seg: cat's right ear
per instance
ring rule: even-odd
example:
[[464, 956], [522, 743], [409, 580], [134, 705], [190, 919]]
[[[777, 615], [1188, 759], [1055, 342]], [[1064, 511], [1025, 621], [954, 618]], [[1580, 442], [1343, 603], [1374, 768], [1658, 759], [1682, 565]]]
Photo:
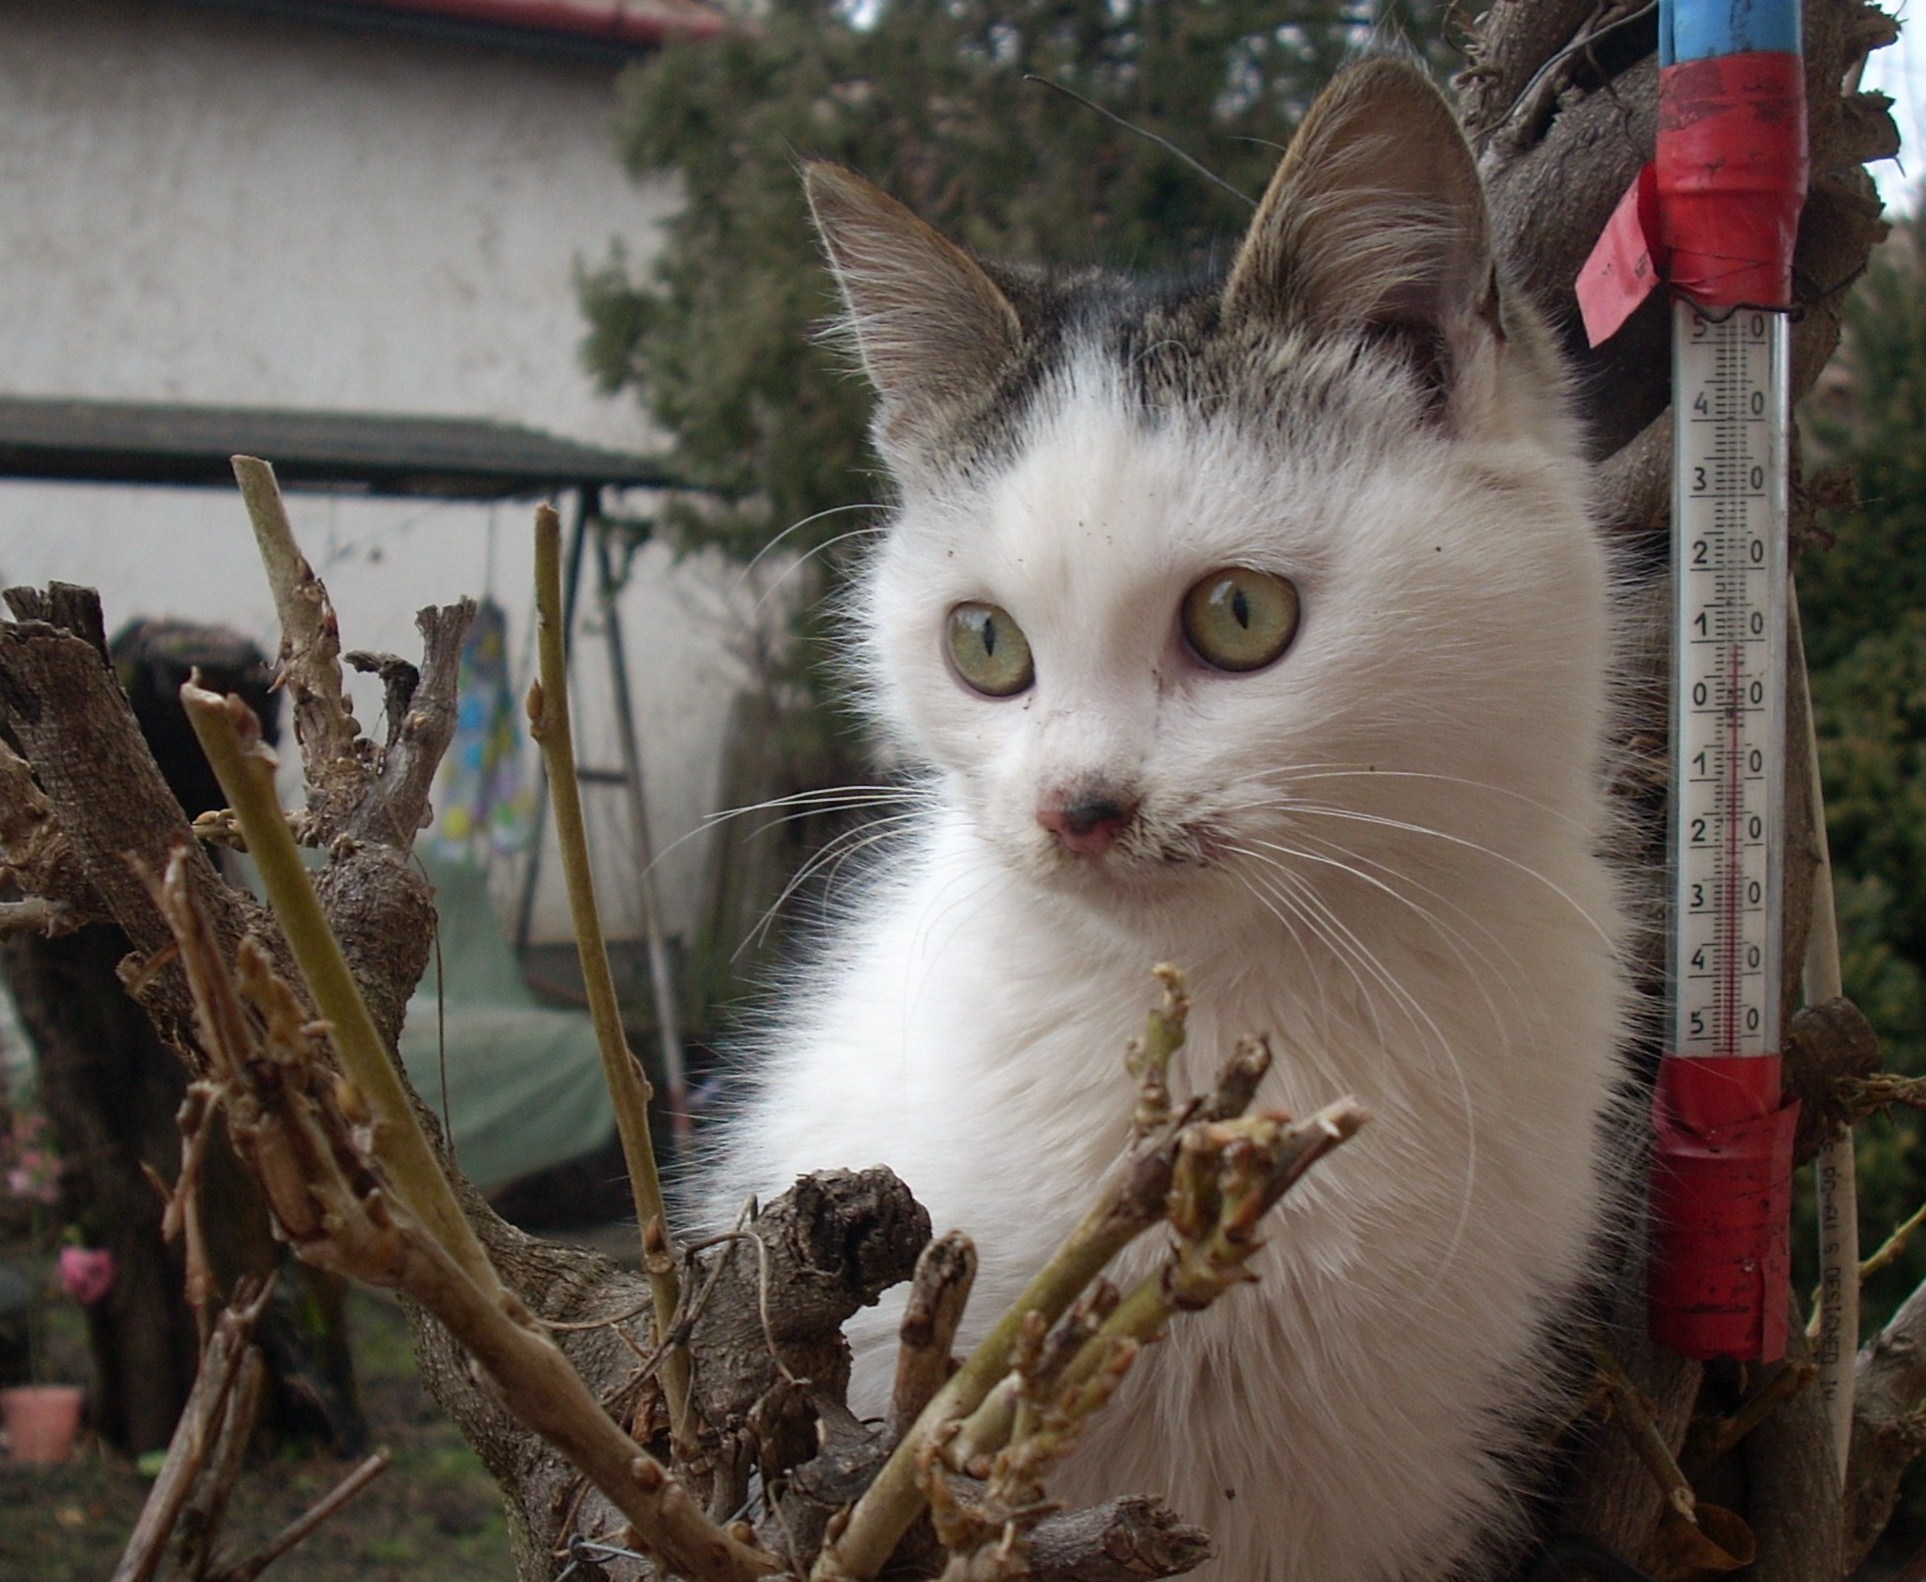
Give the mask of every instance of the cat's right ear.
[[847, 307], [849, 332], [881, 401], [879, 431], [885, 439], [903, 441], [939, 422], [947, 406], [980, 393], [1017, 353], [1022, 333], [1018, 315], [1007, 297], [972, 258], [875, 186], [841, 166], [814, 161], [804, 168], [804, 185], [811, 212]]

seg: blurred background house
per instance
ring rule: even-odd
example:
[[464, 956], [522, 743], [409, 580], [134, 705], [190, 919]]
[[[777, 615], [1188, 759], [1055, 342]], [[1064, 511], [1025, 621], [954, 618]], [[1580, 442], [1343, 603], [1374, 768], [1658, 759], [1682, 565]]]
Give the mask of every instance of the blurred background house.
[[[613, 143], [614, 83], [622, 64], [673, 34], [715, 36], [727, 19], [698, 0], [238, 0], [0, 0], [0, 584], [71, 581], [101, 588], [110, 631], [135, 615], [222, 623], [274, 648], [273, 612], [238, 500], [219, 480], [219, 455], [255, 448], [306, 488], [289, 499], [297, 533], [335, 597], [348, 647], [414, 653], [413, 611], [469, 593], [499, 602], [506, 680], [518, 697], [530, 663], [530, 495], [619, 512], [636, 497], [596, 484], [651, 478], [650, 437], [633, 399], [597, 396], [577, 357], [584, 326], [573, 279], [618, 236], [641, 259], [674, 192], [628, 179]], [[618, 597], [665, 929], [685, 937], [699, 915], [705, 842], [692, 836], [714, 805], [724, 723], [745, 680], [741, 636], [755, 616], [738, 571], [647, 546], [634, 557]], [[575, 663], [582, 761], [617, 770], [623, 763], [590, 552], [583, 581]], [[510, 929], [540, 942], [567, 939], [566, 905], [552, 860], [524, 902], [525, 853], [504, 852], [528, 820], [474, 840]], [[613, 934], [633, 938], [641, 930], [634, 823], [617, 781], [588, 795]], [[364, 727], [379, 719], [379, 685], [365, 678], [356, 689]], [[214, 487], [158, 488], [100, 479], [208, 479]]]
[[[653, 1062], [659, 1048], [640, 883], [648, 846], [667, 959], [685, 968], [694, 935], [712, 932], [720, 879], [704, 823], [722, 799], [732, 721], [738, 738], [774, 607], [737, 565], [624, 539], [597, 555], [597, 520], [647, 512], [664, 477], [634, 396], [598, 394], [578, 352], [586, 330], [576, 277], [619, 245], [642, 267], [678, 191], [626, 175], [615, 139], [617, 75], [670, 38], [715, 39], [731, 22], [700, 0], [0, 0], [0, 586], [66, 581], [99, 588], [110, 633], [136, 618], [227, 628], [273, 653], [279, 629], [225, 456], [261, 454], [280, 469], [297, 535], [335, 598], [345, 647], [419, 657], [414, 611], [470, 594], [484, 601], [485, 653], [436, 803], [440, 822], [425, 843], [444, 901], [445, 999], [419, 997], [403, 1050], [436, 1107], [444, 1063], [465, 1166], [487, 1188], [603, 1144], [613, 1126], [587, 1022], [554, 1012], [579, 986], [567, 907], [530, 744], [513, 736], [533, 665], [531, 531], [534, 502], [550, 497], [584, 540], [573, 635], [576, 731], [600, 893], [634, 1046]], [[380, 739], [382, 692], [375, 677], [353, 677], [358, 717]], [[596, 1164], [574, 1207], [590, 1213], [621, 1171]], [[283, 746], [286, 797], [299, 800], [292, 740]], [[685, 1022], [708, 1018], [679, 994]]]

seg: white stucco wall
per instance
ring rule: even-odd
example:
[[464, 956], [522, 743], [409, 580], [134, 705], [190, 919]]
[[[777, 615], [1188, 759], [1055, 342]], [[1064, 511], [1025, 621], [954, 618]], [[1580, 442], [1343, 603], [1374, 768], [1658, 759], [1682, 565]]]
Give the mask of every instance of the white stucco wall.
[[[634, 403], [597, 397], [576, 362], [582, 324], [571, 284], [576, 260], [598, 261], [617, 234], [642, 256], [670, 194], [629, 183], [614, 157], [612, 66], [171, 4], [91, 0], [0, 0], [0, 393], [478, 416], [520, 422], [583, 441], [635, 450], [648, 440]], [[272, 643], [272, 615], [237, 502], [217, 492], [0, 484], [0, 583], [75, 581], [101, 586], [111, 629], [136, 613], [225, 622]], [[414, 653], [413, 610], [493, 586], [525, 648], [529, 509], [293, 496], [294, 525], [334, 593], [348, 645]], [[733, 573], [670, 562], [649, 550], [623, 603], [657, 847], [681, 841], [710, 808], [722, 713], [743, 672], [730, 653], [732, 627], [750, 601], [732, 595]], [[670, 927], [691, 921], [702, 841], [679, 844], [660, 869]], [[584, 759], [616, 763], [593, 642], [583, 695]], [[559, 892], [545, 896], [538, 933], [566, 932]], [[609, 797], [607, 863], [621, 864], [620, 817]], [[364, 722], [374, 718], [374, 693], [362, 690]]]

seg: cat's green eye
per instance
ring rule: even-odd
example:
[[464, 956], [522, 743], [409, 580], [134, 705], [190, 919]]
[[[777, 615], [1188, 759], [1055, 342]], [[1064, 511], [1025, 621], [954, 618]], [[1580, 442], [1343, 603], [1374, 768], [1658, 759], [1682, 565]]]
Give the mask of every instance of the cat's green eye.
[[1232, 672], [1251, 672], [1272, 663], [1290, 646], [1299, 626], [1300, 606], [1296, 586], [1283, 577], [1251, 569], [1234, 567], [1213, 572], [1198, 581], [1186, 594], [1181, 605], [1181, 623], [1186, 640], [1199, 659], [1215, 668]]
[[991, 697], [1009, 697], [1030, 688], [1036, 676], [1029, 643], [1014, 619], [1001, 607], [980, 601], [961, 604], [951, 611], [947, 623], [948, 653], [959, 677], [975, 691]]

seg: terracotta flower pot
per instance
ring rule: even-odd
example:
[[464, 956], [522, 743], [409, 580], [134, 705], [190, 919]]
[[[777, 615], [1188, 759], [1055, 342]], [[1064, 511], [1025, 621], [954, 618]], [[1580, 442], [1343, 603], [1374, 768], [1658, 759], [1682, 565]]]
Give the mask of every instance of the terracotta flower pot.
[[76, 1385], [19, 1386], [0, 1391], [0, 1414], [10, 1438], [12, 1459], [20, 1463], [52, 1464], [65, 1461], [71, 1454], [79, 1428], [84, 1391]]

